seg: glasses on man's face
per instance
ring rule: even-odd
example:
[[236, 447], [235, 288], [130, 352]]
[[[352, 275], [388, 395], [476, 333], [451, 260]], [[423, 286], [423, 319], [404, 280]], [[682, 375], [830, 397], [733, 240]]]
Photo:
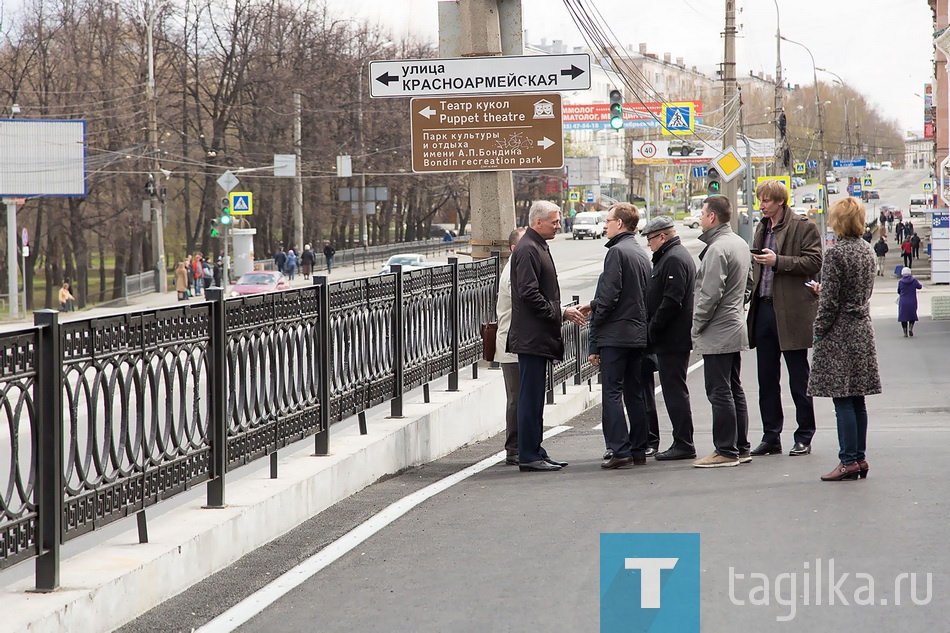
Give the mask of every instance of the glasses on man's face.
[[658, 238], [661, 237], [662, 234], [659, 233], [652, 236], [648, 236], [647, 238], [647, 242], [649, 243], [653, 240]]
[[613, 218], [607, 218], [605, 219], [605, 223], [609, 223], [613, 221], [620, 221], [620, 219], [615, 217]]

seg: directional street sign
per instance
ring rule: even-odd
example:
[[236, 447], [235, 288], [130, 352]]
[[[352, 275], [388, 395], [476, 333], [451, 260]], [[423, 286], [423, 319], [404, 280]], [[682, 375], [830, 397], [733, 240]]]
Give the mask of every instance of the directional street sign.
[[230, 202], [231, 215], [251, 215], [253, 212], [253, 200], [252, 193], [248, 192], [232, 192], [229, 194]]
[[695, 178], [703, 178], [707, 176], [708, 170], [708, 166], [698, 166], [692, 168], [692, 176]]
[[807, 168], [810, 169], [816, 169], [818, 166], [818, 160], [811, 159], [813, 160], [807, 160]]
[[833, 168], [852, 167], [866, 167], [867, 163], [866, 159], [861, 158], [859, 159], [849, 159], [833, 160], [832, 166]]
[[498, 94], [586, 90], [591, 87], [590, 56], [586, 54], [457, 58], [374, 61], [369, 63], [369, 79], [372, 97], [433, 97], [445, 95]]
[[563, 166], [563, 136], [561, 116], [561, 96], [557, 94], [507, 96], [412, 99], [411, 106], [412, 167], [414, 172], [483, 171], [541, 169], [555, 169]]

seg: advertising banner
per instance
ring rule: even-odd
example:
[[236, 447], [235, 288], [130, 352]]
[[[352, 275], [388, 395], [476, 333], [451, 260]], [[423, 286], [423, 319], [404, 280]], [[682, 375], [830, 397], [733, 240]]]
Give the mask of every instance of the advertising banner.
[[[563, 104], [562, 109], [564, 131], [577, 130], [603, 130], [610, 129], [609, 122], [609, 103], [595, 103], [593, 104]], [[638, 102], [624, 103], [624, 128], [630, 129], [643, 128], [660, 128], [665, 114], [665, 106], [670, 104], [655, 102], [642, 103]], [[693, 124], [702, 124], [702, 101], [691, 101], [677, 102], [677, 106], [687, 104], [692, 106]]]

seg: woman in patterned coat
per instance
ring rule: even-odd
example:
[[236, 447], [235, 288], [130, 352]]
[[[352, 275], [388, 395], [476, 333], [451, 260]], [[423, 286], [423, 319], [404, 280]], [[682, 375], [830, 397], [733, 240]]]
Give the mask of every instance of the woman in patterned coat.
[[836, 202], [830, 209], [829, 226], [837, 236], [836, 244], [825, 253], [821, 284], [813, 286], [819, 294], [819, 305], [814, 327], [814, 347], [811, 373], [808, 385], [808, 394], [815, 397], [832, 397], [835, 406], [839, 441], [839, 464], [829, 473], [820, 478], [824, 481], [840, 481], [867, 477], [869, 469], [865, 456], [868, 420], [865, 396], [882, 392], [869, 304], [875, 278], [875, 258], [870, 246], [861, 239], [864, 228], [864, 206], [855, 197], [847, 197]]

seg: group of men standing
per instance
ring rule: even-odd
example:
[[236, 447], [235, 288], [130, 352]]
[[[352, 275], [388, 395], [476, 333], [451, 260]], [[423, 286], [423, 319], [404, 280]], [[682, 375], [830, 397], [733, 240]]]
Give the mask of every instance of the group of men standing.
[[[809, 374], [807, 351], [811, 346], [818, 299], [809, 283], [817, 277], [822, 263], [821, 240], [815, 223], [789, 210], [787, 190], [780, 182], [764, 182], [756, 191], [762, 214], [751, 248], [730, 229], [732, 210], [728, 198], [711, 195], [704, 203], [701, 216], [703, 249], [698, 267], [676, 233], [672, 218], [656, 216], [642, 228], [652, 259], [635, 238], [640, 216], [635, 206], [621, 202], [608, 208], [606, 224], [608, 250], [593, 299], [587, 305], [562, 309], [555, 265], [546, 242], [556, 236], [560, 222], [559, 208], [544, 200], [532, 204], [524, 236], [514, 247], [508, 266], [511, 312], [506, 351], [516, 355], [520, 384], [517, 394], [517, 460], [513, 459], [510, 445], [508, 464], [517, 463], [522, 471], [556, 471], [568, 464], [551, 459], [541, 446], [546, 363], [562, 359], [561, 321], [581, 323], [590, 318], [589, 362], [600, 366], [603, 395], [603, 431], [607, 449], [601, 467], [608, 470], [630, 468], [644, 463], [651, 454], [658, 461], [691, 459], [697, 468], [734, 466], [756, 457], [781, 453], [784, 422], [780, 382], [782, 358], [787, 368], [797, 424], [790, 456], [809, 455], [815, 430], [813, 402], [806, 392]], [[706, 394], [712, 408], [714, 452], [697, 460], [687, 379], [691, 350], [702, 356]], [[672, 444], [660, 453], [648, 445], [647, 384], [652, 383], [653, 355], [672, 428]], [[749, 415], [740, 377], [742, 350], [756, 348], [762, 440], [754, 449], [748, 440]]]

